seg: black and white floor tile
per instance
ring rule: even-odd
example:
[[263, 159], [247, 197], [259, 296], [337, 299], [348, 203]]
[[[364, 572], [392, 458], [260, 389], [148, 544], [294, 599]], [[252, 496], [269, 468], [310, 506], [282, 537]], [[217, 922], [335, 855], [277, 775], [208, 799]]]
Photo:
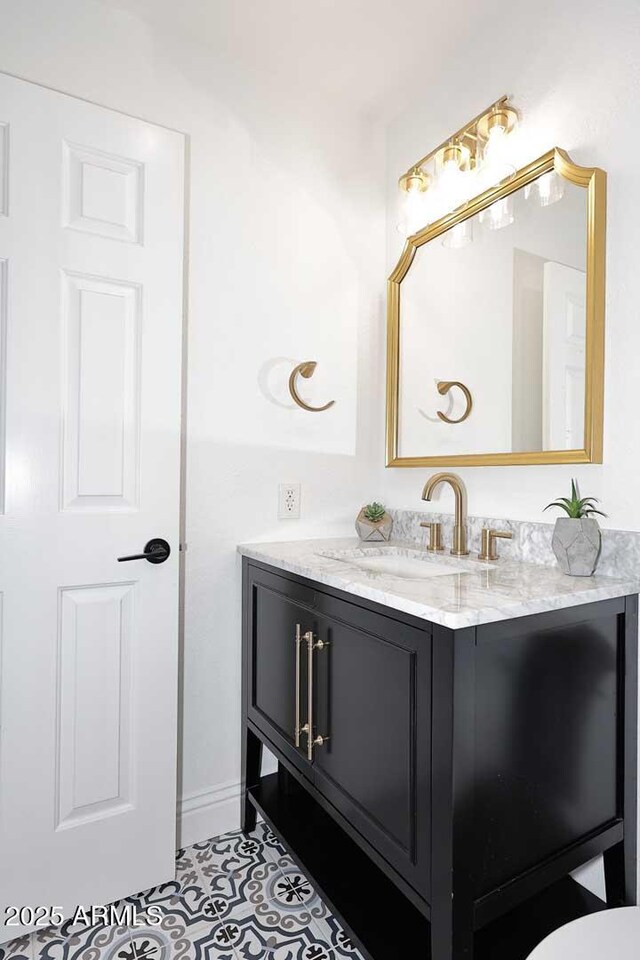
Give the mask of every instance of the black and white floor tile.
[[108, 925], [88, 926], [64, 924], [61, 928], [42, 930], [0, 946], [0, 960], [363, 960], [356, 948], [306, 878], [263, 823], [249, 836], [234, 832], [177, 852], [176, 879], [126, 899], [117, 907], [135, 907], [136, 925]]

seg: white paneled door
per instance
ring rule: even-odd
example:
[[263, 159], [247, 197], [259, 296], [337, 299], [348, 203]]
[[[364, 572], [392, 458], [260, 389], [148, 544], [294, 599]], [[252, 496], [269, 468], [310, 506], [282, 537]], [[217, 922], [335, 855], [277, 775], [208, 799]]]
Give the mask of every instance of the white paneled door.
[[[174, 876], [178, 627], [179, 483], [184, 138], [178, 134], [0, 74], [0, 909], [6, 922], [6, 907], [59, 907], [68, 918], [77, 905], [105, 904]], [[172, 552], [165, 562], [118, 561], [118, 557], [140, 553], [152, 538], [166, 539]], [[16, 937], [20, 927], [0, 927], [0, 940]]]

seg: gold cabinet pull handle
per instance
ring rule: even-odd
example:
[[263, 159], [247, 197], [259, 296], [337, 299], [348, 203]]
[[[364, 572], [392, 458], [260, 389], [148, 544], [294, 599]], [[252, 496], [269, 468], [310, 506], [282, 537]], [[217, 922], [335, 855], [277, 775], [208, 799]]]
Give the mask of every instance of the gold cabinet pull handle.
[[466, 400], [466, 408], [462, 416], [456, 419], [450, 418], [441, 411], [437, 411], [437, 416], [443, 421], [450, 424], [455, 424], [460, 423], [467, 419], [471, 413], [473, 408], [473, 399], [470, 391], [466, 385], [459, 381], [438, 381], [437, 386], [438, 392], [444, 396], [452, 387], [458, 387], [464, 393]]
[[330, 401], [323, 406], [315, 407], [310, 405], [303, 400], [298, 393], [296, 381], [298, 374], [306, 379], [312, 378], [317, 365], [316, 361], [306, 361], [297, 365], [293, 370], [289, 378], [289, 391], [295, 403], [303, 409], [310, 412], [321, 412], [326, 410], [333, 406], [335, 402], [334, 400]]
[[300, 729], [307, 734], [307, 758], [309, 762], [313, 761], [313, 752], [314, 746], [322, 746], [330, 737], [317, 735], [314, 739], [313, 733], [314, 713], [313, 693], [314, 673], [314, 650], [324, 650], [329, 644], [325, 641], [319, 640], [315, 643], [313, 632], [309, 631], [304, 634], [303, 638], [307, 643], [308, 667], [308, 718], [307, 723]]
[[295, 640], [295, 721], [294, 739], [296, 748], [300, 748], [300, 736], [301, 732], [300, 721], [300, 666], [302, 637], [301, 630], [301, 626], [298, 622], [296, 625]]
[[308, 669], [308, 703], [307, 738], [307, 760], [313, 761], [313, 650], [314, 642], [313, 633], [310, 631], [305, 634], [307, 641]]

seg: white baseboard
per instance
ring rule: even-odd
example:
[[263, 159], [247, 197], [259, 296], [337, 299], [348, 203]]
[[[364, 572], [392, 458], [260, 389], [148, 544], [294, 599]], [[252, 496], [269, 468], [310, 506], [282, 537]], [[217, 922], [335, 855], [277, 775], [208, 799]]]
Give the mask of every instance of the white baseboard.
[[240, 828], [241, 815], [240, 802], [241, 782], [232, 780], [212, 787], [185, 795], [177, 803], [177, 834], [179, 847], [184, 847]]

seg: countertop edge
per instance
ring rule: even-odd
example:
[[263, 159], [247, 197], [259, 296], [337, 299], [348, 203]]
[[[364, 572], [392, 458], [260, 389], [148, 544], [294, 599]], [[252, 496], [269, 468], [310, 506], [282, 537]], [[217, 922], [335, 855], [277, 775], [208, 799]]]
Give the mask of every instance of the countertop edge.
[[[513, 601], [500, 610], [488, 607], [473, 613], [457, 613], [446, 611], [368, 586], [353, 583], [326, 571], [313, 571], [296, 561], [270, 555], [257, 544], [239, 544], [236, 551], [243, 557], [333, 588], [349, 595], [369, 600], [383, 606], [447, 628], [455, 630], [583, 605], [608, 599], [614, 599], [638, 593], [640, 589], [640, 581], [607, 577], [607, 584], [595, 588], [589, 584], [583, 592], [547, 598]], [[586, 582], [592, 583], [591, 578], [584, 578]]]

